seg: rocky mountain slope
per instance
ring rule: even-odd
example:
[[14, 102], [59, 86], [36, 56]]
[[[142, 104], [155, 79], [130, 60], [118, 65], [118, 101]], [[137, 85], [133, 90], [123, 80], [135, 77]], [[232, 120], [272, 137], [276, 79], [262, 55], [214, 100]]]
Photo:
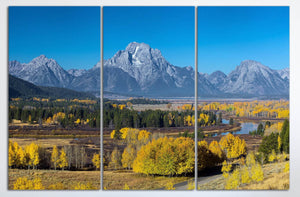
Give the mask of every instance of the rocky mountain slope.
[[[118, 51], [112, 58], [104, 61], [104, 91], [119, 94], [129, 94], [143, 96], [175, 96], [179, 97], [190, 96], [194, 96], [194, 86], [195, 72], [192, 66], [182, 67], [174, 66], [166, 60], [158, 49], [151, 48], [148, 44], [142, 43], [132, 42], [123, 50]], [[281, 70], [274, 70], [256, 61], [250, 60], [245, 60], [230, 73], [227, 75], [220, 71], [216, 71], [209, 75], [208, 74], [198, 73], [198, 95], [206, 97], [248, 97], [271, 96], [289, 96], [289, 68]], [[15, 76], [39, 86], [60, 87], [71, 89], [78, 91], [94, 92], [99, 96], [100, 88], [100, 63], [98, 62], [93, 68], [86, 70], [73, 69], [66, 71], [54, 60], [41, 55], [27, 64], [14, 61], [9, 61], [9, 74]]]

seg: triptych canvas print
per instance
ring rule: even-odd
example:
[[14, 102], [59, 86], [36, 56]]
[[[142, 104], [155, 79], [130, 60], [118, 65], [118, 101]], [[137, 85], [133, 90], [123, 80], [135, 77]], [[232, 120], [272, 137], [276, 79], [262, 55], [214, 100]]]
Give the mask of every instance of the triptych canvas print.
[[289, 172], [289, 7], [158, 7], [95, 7], [9, 7], [9, 112], [8, 167], [8, 190], [214, 190], [289, 190]]

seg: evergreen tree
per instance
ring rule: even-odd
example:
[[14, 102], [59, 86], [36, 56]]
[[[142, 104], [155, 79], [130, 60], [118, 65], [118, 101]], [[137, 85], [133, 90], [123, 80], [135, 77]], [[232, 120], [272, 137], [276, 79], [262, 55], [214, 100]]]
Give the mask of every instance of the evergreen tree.
[[285, 153], [289, 153], [289, 121], [287, 120], [285, 120], [282, 127], [282, 132], [281, 130], [280, 136], [282, 143], [281, 147], [282, 151], [287, 152]]

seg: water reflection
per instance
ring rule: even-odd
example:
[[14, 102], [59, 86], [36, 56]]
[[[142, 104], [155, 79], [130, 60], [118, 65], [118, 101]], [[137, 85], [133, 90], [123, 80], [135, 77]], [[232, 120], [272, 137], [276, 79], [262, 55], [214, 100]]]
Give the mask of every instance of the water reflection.
[[[249, 131], [252, 131], [257, 129], [258, 125], [258, 123], [252, 122], [241, 122], [241, 129], [237, 131], [233, 132], [230, 132], [222, 133], [222, 135], [227, 135], [228, 133], [237, 134], [249, 134]], [[221, 121], [225, 124], [229, 124], [229, 120], [224, 119]]]

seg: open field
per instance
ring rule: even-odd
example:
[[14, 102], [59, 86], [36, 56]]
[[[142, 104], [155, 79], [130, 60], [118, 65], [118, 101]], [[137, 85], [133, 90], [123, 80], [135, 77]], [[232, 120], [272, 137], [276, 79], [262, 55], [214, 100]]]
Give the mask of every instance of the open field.
[[64, 139], [45, 139], [27, 138], [10, 138], [8, 139], [14, 142], [16, 142], [22, 147], [26, 147], [24, 146], [29, 145], [33, 142], [44, 147], [45, 148], [51, 148], [55, 145], [59, 147], [61, 147], [65, 145], [69, 145], [70, 143], [73, 139], [68, 138]]
[[124, 187], [125, 183], [129, 186], [130, 190], [156, 190], [154, 189], [164, 188], [167, 184], [167, 183], [171, 182], [174, 184], [194, 179], [194, 177], [183, 177], [185, 176], [179, 177], [157, 176], [153, 176], [149, 175], [149, 176], [138, 174], [131, 171], [124, 170], [122, 170], [117, 171], [104, 171], [104, 175], [103, 180], [104, 188], [108, 190], [122, 190]]
[[290, 183], [289, 179], [290, 177], [289, 172], [280, 172], [282, 173], [277, 173], [273, 174], [264, 180], [263, 182], [254, 184], [248, 185], [241, 187], [242, 190], [288, 190], [289, 188]]
[[8, 173], [9, 177], [9, 190], [13, 189], [13, 183], [20, 177], [27, 177], [27, 179], [32, 180], [37, 177], [41, 179], [42, 184], [45, 188], [46, 189], [51, 185], [53, 184], [62, 183], [64, 187], [63, 189], [65, 190], [69, 190], [74, 189], [74, 188], [78, 183], [85, 184], [91, 183], [92, 187], [99, 190], [100, 188], [100, 171], [66, 171], [56, 170], [58, 171], [50, 170], [31, 170], [13, 169], [9, 169]]
[[69, 129], [59, 127], [59, 126], [54, 125], [40, 126], [36, 124], [30, 124], [21, 126], [17, 124], [9, 124], [9, 134], [11, 137], [14, 136], [20, 137], [21, 136], [25, 136], [23, 137], [30, 136], [34, 136], [38, 137], [43, 136], [49, 137], [56, 138], [67, 136], [77, 137], [88, 136], [100, 136], [100, 129], [94, 128], [84, 127], [84, 126], [73, 128], [67, 128]]
[[[47, 139], [25, 138], [9, 138], [11, 141], [16, 142], [22, 147], [26, 147], [24, 146], [29, 145], [33, 142], [47, 149], [50, 148], [51, 148], [55, 145], [58, 147], [62, 147], [66, 145], [76, 145], [74, 144], [82, 145], [87, 148], [90, 149], [98, 149], [99, 151], [99, 146], [100, 140], [98, 136], [97, 138], [93, 138], [81, 139], [74, 140], [73, 138], [53, 139], [52, 138], [48, 139], [47, 137]], [[95, 140], [95, 144], [94, 142]]]
[[224, 114], [223, 118], [228, 119], [232, 118], [237, 121], [240, 122], [255, 122], [257, 123], [269, 121], [273, 123], [284, 121], [287, 118], [275, 118], [259, 117], [240, 117], [229, 115]]
[[[159, 133], [170, 137], [173, 136], [178, 136], [179, 132], [183, 133], [183, 132], [187, 130], [191, 133], [194, 132], [194, 127], [169, 127], [167, 128], [163, 127], [161, 128], [142, 128], [144, 129], [152, 133], [152, 134], [157, 133]], [[106, 138], [110, 138], [110, 133], [115, 129], [112, 129], [104, 128], [103, 133], [104, 140]]]

